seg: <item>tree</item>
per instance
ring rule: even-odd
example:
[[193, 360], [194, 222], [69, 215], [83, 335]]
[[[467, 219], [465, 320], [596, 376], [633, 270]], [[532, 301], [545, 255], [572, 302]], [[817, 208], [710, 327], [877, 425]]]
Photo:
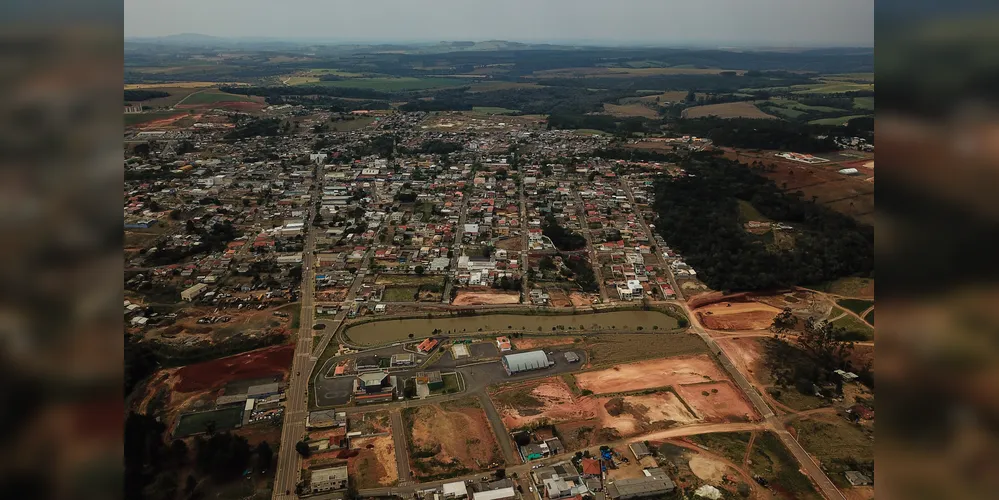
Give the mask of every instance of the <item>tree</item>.
[[786, 333], [793, 330], [797, 323], [797, 318], [792, 313], [790, 308], [784, 308], [782, 312], [776, 315], [773, 320], [770, 330], [778, 335]]
[[187, 495], [191, 495], [194, 491], [197, 486], [197, 481], [193, 474], [189, 474], [187, 477], [184, 491]]
[[176, 438], [172, 443], [170, 449], [170, 455], [173, 462], [178, 465], [182, 465], [187, 462], [188, 454], [188, 447], [184, 441]]
[[136, 145], [133, 149], [133, 153], [140, 156], [146, 158], [150, 155], [151, 149], [149, 143], [141, 143]]
[[305, 441], [298, 441], [295, 446], [296, 451], [304, 458], [311, 456], [311, 451], [308, 445]]
[[424, 266], [420, 265], [415, 266], [415, 270], [416, 274], [421, 275], [423, 275], [425, 271], [425, 270]]
[[273, 452], [270, 446], [266, 441], [262, 441], [256, 448], [255, 452], [257, 456], [257, 461], [258, 469], [262, 472], [270, 469], [273, 457]]

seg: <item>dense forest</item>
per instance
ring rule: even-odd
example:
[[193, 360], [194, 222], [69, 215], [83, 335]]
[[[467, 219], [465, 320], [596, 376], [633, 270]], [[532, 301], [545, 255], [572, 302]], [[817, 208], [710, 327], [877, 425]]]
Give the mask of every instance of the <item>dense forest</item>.
[[[832, 210], [780, 191], [773, 182], [758, 175], [745, 165], [713, 155], [695, 154], [680, 164], [690, 175], [660, 180], [655, 185], [655, 208], [659, 216], [657, 228], [698, 273], [700, 279], [713, 289], [727, 291], [768, 289], [798, 285], [816, 284], [846, 276], [873, 276], [874, 267], [873, 254], [874, 230]], [[738, 199], [748, 202], [765, 216], [793, 226], [793, 248], [780, 250], [767, 244], [764, 238], [745, 231], [739, 216]]]
[[136, 102], [149, 100], [159, 98], [167, 97], [171, 94], [167, 92], [155, 90], [132, 90], [126, 89], [124, 92], [124, 102]]

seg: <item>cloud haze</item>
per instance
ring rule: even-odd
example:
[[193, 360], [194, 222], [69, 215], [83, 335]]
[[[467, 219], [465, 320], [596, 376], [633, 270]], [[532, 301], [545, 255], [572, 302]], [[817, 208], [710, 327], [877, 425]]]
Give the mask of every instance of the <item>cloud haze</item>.
[[307, 38], [346, 41], [437, 41], [446, 40], [579, 41], [684, 45], [862, 46], [873, 46], [873, 0], [485, 0], [284, 0], [124, 0], [124, 32], [127, 37], [196, 33], [227, 37]]

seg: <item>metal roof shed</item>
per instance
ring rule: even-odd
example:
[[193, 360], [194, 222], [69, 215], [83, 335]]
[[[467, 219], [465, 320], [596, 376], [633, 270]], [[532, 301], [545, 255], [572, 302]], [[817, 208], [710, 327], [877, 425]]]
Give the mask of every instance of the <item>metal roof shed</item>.
[[531, 370], [548, 368], [552, 364], [545, 352], [541, 350], [524, 352], [506, 355], [502, 357], [502, 362], [508, 373], [512, 374]]

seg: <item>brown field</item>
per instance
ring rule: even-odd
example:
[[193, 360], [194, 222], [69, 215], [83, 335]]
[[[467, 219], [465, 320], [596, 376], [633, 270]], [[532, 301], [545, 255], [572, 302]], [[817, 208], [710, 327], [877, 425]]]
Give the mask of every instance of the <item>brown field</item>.
[[809, 165], [775, 157], [773, 152], [758, 153], [742, 150], [726, 150], [725, 157], [747, 163], [761, 161], [773, 170], [762, 171], [762, 175], [772, 180], [783, 190], [790, 193], [801, 191], [805, 200], [815, 198], [816, 202], [854, 218], [860, 222], [873, 225], [874, 215], [874, 185], [863, 176], [845, 176], [837, 172], [844, 167], [842, 162], [834, 161], [819, 165]]
[[553, 377], [544, 379], [504, 385], [490, 390], [490, 395], [501, 415], [505, 427], [510, 430], [542, 423], [555, 425], [568, 450], [574, 450], [597, 443], [698, 421], [687, 409], [679, 398], [671, 392], [615, 397], [580, 396], [574, 393], [561, 377]]
[[[668, 91], [663, 93], [644, 96], [638, 99], [641, 101], [655, 103], [658, 97], [661, 105], [667, 102], [680, 102], [685, 100], [688, 93], [687, 91]], [[704, 93], [698, 93], [694, 96], [704, 96]]]
[[627, 104], [623, 105], [609, 104], [604, 104], [604, 113], [617, 117], [643, 117], [653, 119], [658, 118], [659, 115], [657, 111], [647, 106], [640, 104]]
[[677, 393], [693, 408], [694, 412], [699, 418], [709, 422], [730, 422], [749, 421], [758, 419], [759, 415], [742, 395], [741, 391], [730, 382], [726, 380], [675, 386]]
[[582, 343], [588, 354], [587, 366], [604, 366], [635, 361], [645, 359], [675, 356], [690, 356], [708, 352], [707, 347], [697, 334], [683, 333], [677, 333], [658, 336], [655, 342], [650, 342], [650, 337], [645, 334], [616, 334], [594, 335], [585, 337]]
[[348, 459], [348, 473], [352, 481], [359, 489], [393, 486], [397, 484], [399, 480], [393, 439], [391, 435], [351, 439], [351, 446], [358, 451], [357, 455]]
[[518, 252], [523, 249], [523, 236], [516, 236], [500, 240], [496, 244], [496, 248], [500, 249], [504, 249], [508, 251], [513, 251]]
[[[423, 477], [448, 473], [465, 469], [476, 471], [487, 469], [492, 463], [503, 462], [496, 439], [477, 400], [471, 398], [439, 404], [427, 405], [404, 411], [404, 418], [409, 429], [410, 461], [415, 477]], [[427, 452], [432, 450], [435, 454], [429, 458], [413, 458], [415, 452]]]
[[570, 337], [560, 336], [558, 337], [536, 337], [518, 338], [511, 340], [516, 350], [527, 350], [545, 347], [572, 344], [575, 340]]
[[608, 394], [635, 391], [654, 388], [711, 381], [726, 380], [725, 375], [708, 355], [655, 359], [616, 366], [603, 370], [575, 374], [576, 382], [580, 389], [589, 390], [596, 394]]
[[520, 292], [515, 292], [493, 291], [488, 289], [484, 289], [480, 291], [463, 290], [459, 291], [452, 304], [462, 306], [475, 305], [520, 304]]
[[725, 351], [734, 364], [744, 373], [748, 373], [751, 379], [763, 384], [772, 384], [772, 379], [763, 364], [764, 348], [763, 343], [766, 339], [762, 337], [744, 337], [742, 338], [719, 338], [715, 340], [721, 349]]
[[751, 102], [743, 101], [735, 102], [697, 106], [685, 109], [683, 112], [683, 118], [697, 118], [711, 116], [716, 116], [720, 118], [753, 118], [774, 119], [777, 118], [764, 112], [759, 109]]
[[136, 84], [124, 84], [124, 90], [151, 89], [168, 91], [171, 88], [176, 88], [195, 89], [200, 88], [213, 87], [223, 85], [218, 82], [175, 82], [171, 83]]
[[769, 328], [774, 318], [781, 310], [769, 305], [757, 302], [719, 302], [695, 310], [699, 320], [706, 328], [717, 330], [765, 330]]
[[550, 306], [558, 308], [563, 307], [571, 307], [573, 304], [565, 290], [558, 288], [552, 288], [545, 290], [549, 295], [549, 300]]
[[581, 292], [571, 292], [569, 296], [570, 301], [573, 307], [592, 305], [593, 301], [597, 294], [588, 294]]

